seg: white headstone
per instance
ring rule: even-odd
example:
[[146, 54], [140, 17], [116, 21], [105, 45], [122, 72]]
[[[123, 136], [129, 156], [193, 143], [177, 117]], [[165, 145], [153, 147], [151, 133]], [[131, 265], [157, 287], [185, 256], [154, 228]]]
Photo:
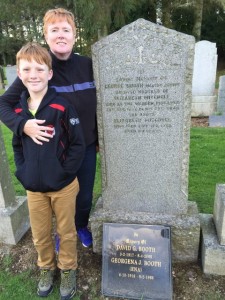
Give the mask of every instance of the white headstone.
[[217, 51], [216, 44], [208, 41], [201, 41], [196, 43], [195, 47], [194, 66], [193, 75], [192, 88], [192, 92], [193, 96], [214, 96], [217, 65]]
[[217, 51], [216, 44], [208, 41], [200, 41], [195, 44], [195, 48], [194, 67], [192, 83], [192, 110], [191, 114], [193, 117], [202, 116], [209, 116], [213, 114], [216, 110], [217, 104], [217, 98], [215, 94], [215, 87], [217, 64]]

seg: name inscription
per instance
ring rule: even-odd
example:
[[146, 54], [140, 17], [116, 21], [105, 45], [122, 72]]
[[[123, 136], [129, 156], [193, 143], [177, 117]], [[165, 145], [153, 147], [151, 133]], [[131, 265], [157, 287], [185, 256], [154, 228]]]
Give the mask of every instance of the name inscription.
[[120, 77], [115, 77], [114, 82], [109, 83], [104, 86], [106, 95], [104, 104], [107, 114], [112, 116], [112, 125], [115, 130], [119, 130], [128, 133], [149, 133], [160, 132], [171, 129], [173, 125], [173, 121], [171, 116], [175, 113], [177, 114], [181, 109], [182, 98], [178, 96], [180, 95], [181, 84], [177, 78], [177, 81], [171, 82], [169, 76], [146, 76], [142, 75], [133, 78], [128, 76]]
[[124, 296], [128, 295], [135, 299], [146, 297], [147, 300], [149, 296], [167, 293], [170, 289], [171, 281], [171, 267], [170, 244], [170, 231], [169, 227], [149, 225], [136, 225], [114, 224], [108, 224], [104, 223], [103, 252], [103, 290], [106, 294], [116, 296], [120, 295]]

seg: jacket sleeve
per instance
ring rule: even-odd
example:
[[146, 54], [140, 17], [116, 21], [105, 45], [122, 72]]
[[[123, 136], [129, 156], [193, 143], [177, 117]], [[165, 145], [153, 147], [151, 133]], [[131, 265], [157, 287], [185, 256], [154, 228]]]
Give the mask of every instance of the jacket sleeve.
[[21, 136], [23, 132], [24, 124], [25, 126], [26, 121], [25, 119], [14, 112], [13, 107], [19, 102], [22, 91], [26, 89], [21, 80], [17, 77], [15, 81], [12, 84], [0, 98], [0, 119], [6, 126], [12, 130], [14, 134]]
[[63, 167], [66, 172], [72, 174], [76, 175], [84, 157], [86, 147], [82, 130], [78, 116], [75, 110], [72, 106], [68, 106], [65, 113], [64, 117], [64, 124], [66, 128], [66, 131], [68, 135], [68, 142], [69, 140], [68, 148], [65, 153], [66, 158], [64, 162], [63, 163]]
[[19, 168], [24, 162], [24, 158], [23, 151], [22, 142], [21, 138], [17, 136], [15, 134], [13, 135], [12, 144], [14, 154], [14, 158], [15, 164], [17, 169], [20, 169]]

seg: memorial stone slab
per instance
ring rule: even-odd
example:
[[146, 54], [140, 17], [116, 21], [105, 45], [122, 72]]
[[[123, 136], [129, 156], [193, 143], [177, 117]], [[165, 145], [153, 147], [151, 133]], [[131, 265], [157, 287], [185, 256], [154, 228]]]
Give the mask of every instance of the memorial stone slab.
[[219, 81], [218, 99], [217, 102], [217, 111], [223, 113], [225, 113], [225, 76], [220, 76]]
[[98, 253], [101, 248], [102, 223], [113, 223], [154, 224], [158, 225], [171, 224], [172, 228], [172, 233], [173, 257], [186, 261], [195, 261], [197, 257], [200, 231], [200, 223], [196, 204], [193, 210], [188, 200], [188, 175], [190, 131], [192, 92], [192, 80], [193, 62], [195, 42], [193, 37], [161, 26], [139, 18], [137, 21], [125, 26], [118, 31], [102, 39], [93, 45], [92, 50], [93, 65], [97, 94], [97, 112], [102, 178], [102, 196], [98, 201], [90, 219], [90, 223], [93, 236], [93, 250]]
[[0, 89], [3, 89], [4, 87], [4, 73], [3, 68], [4, 67], [0, 66]]
[[209, 214], [200, 214], [201, 226], [202, 239], [201, 240], [201, 257], [203, 272], [207, 274], [221, 275], [225, 275], [225, 184], [217, 184], [216, 187], [213, 215]]
[[5, 87], [6, 90], [12, 83], [13, 83], [17, 76], [17, 69], [16, 65], [12, 66], [7, 66], [5, 69], [6, 74], [7, 84]]
[[172, 286], [171, 263], [170, 228], [165, 226], [160, 226], [121, 224], [104, 224], [103, 245], [103, 260], [102, 283], [102, 291], [104, 295], [108, 296], [132, 298], [133, 299], [172, 299]]
[[225, 127], [225, 115], [212, 115], [210, 116], [209, 117], [209, 127]]
[[194, 66], [192, 86], [192, 92], [193, 96], [213, 96], [215, 89], [216, 74], [217, 66], [217, 51], [216, 44], [208, 41], [200, 41], [196, 43], [195, 47]]
[[225, 246], [225, 184], [217, 184], [216, 187], [216, 192], [215, 196], [214, 205], [213, 217], [217, 233], [218, 239], [220, 243], [220, 244]]
[[204, 116], [209, 116], [216, 112], [217, 108], [217, 97], [215, 94], [215, 87], [217, 64], [217, 53], [216, 44], [208, 41], [201, 41], [196, 43], [195, 48], [194, 64], [194, 68], [192, 84], [192, 93], [193, 97], [192, 102], [192, 110], [191, 114], [193, 117]]
[[4, 142], [0, 125], [0, 173], [0, 220], [1, 218], [0, 227], [0, 242], [6, 244], [10, 244], [15, 245], [22, 237], [30, 227], [28, 210], [27, 205], [26, 197], [16, 197], [8, 164], [8, 161], [5, 149]]
[[192, 68], [194, 44], [194, 38], [165, 28], [142, 19], [140, 19], [115, 33], [101, 40], [93, 46], [93, 59], [98, 98], [98, 118], [99, 138], [101, 153], [103, 190], [102, 195], [104, 208], [157, 213], [185, 213], [187, 209], [187, 202], [190, 122]]

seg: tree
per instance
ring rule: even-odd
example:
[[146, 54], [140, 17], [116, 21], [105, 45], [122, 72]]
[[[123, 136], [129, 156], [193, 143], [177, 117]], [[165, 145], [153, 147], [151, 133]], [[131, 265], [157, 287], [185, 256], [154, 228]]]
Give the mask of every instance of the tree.
[[22, 45], [28, 41], [37, 41], [44, 44], [44, 41], [42, 31], [42, 22], [44, 14], [47, 9], [55, 7], [55, 5], [60, 4], [61, 1], [45, 0], [34, 1], [32, 0], [7, 0], [7, 6], [4, 0], [0, 0], [0, 59], [1, 63], [6, 64], [14, 64], [16, 54]]

